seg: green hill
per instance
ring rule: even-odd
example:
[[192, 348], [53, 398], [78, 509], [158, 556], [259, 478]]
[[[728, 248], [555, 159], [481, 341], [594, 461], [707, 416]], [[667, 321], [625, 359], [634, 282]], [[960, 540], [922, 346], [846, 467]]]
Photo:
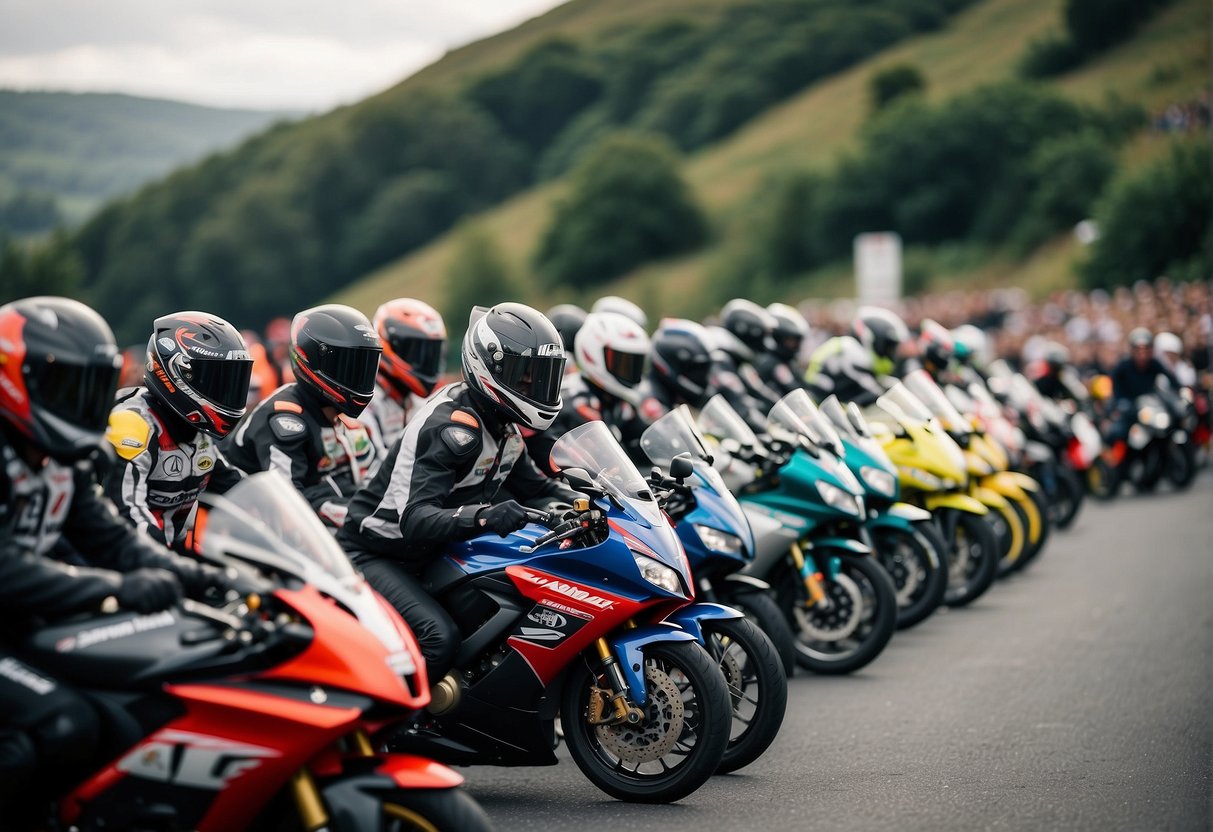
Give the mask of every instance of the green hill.
[[0, 203], [21, 192], [52, 197], [66, 221], [76, 224], [110, 198], [130, 192], [182, 165], [196, 161], [207, 154], [232, 145], [290, 114], [204, 107], [174, 101], [110, 94], [0, 91]]

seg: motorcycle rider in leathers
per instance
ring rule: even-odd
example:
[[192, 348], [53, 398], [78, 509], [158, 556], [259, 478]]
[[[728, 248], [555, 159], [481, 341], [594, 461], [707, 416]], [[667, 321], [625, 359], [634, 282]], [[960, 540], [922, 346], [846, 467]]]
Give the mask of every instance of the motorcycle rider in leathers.
[[106, 483], [107, 494], [130, 523], [171, 548], [180, 548], [185, 541], [199, 493], [206, 488], [221, 494], [243, 478], [218, 450], [218, 441], [229, 434], [245, 412], [252, 362], [243, 337], [228, 321], [202, 312], [181, 312], [156, 319], [147, 349], [143, 386], [121, 391], [110, 417], [107, 437], [121, 463], [110, 470]]
[[804, 379], [813, 398], [819, 401], [832, 394], [845, 402], [854, 402], [862, 406], [873, 403], [885, 391], [877, 377], [891, 375], [895, 372], [899, 349], [911, 337], [908, 328], [900, 317], [885, 308], [861, 306], [852, 322], [852, 334], [834, 337], [820, 345], [811, 355]]
[[475, 309], [462, 346], [462, 381], [443, 387], [417, 411], [373, 478], [361, 487], [350, 502], [348, 517], [337, 538], [371, 585], [401, 613], [420, 642], [433, 682], [441, 680], [452, 666], [459, 643], [459, 630], [450, 616], [422, 587], [420, 574], [449, 544], [490, 530], [504, 536], [525, 526], [533, 515], [519, 501], [571, 504], [579, 495], [541, 473], [527, 455], [520, 427], [542, 431], [551, 425], [561, 407], [560, 389], [566, 355], [559, 334], [543, 314], [519, 303], [501, 303], [487, 310]]
[[805, 341], [809, 337], [810, 328], [803, 315], [794, 307], [781, 303], [772, 303], [766, 309], [774, 321], [774, 328], [770, 334], [767, 349], [756, 355], [753, 365], [762, 380], [771, 388], [783, 395], [805, 387], [795, 365]]
[[[0, 825], [12, 830], [34, 820], [27, 815], [52, 792], [80, 777], [98, 748], [101, 732], [99, 716], [81, 696], [50, 675], [24, 662], [13, 648], [38, 623], [76, 614], [129, 610], [148, 614], [171, 607], [182, 595], [202, 596], [210, 589], [225, 590], [231, 585], [221, 571], [172, 554], [123, 522], [96, 482], [94, 466], [82, 462], [101, 445], [121, 362], [109, 325], [92, 309], [67, 298], [37, 297], [0, 305]], [[47, 556], [64, 539], [87, 565], [74, 567]]]
[[371, 399], [382, 351], [379, 336], [363, 314], [347, 306], [330, 304], [299, 312], [291, 324], [290, 361], [296, 381], [282, 386], [247, 415], [234, 432], [221, 442], [221, 450], [232, 464], [247, 473], [276, 469], [293, 483], [327, 525], [336, 529], [344, 522], [347, 503], [374, 463], [374, 447], [358, 418]]

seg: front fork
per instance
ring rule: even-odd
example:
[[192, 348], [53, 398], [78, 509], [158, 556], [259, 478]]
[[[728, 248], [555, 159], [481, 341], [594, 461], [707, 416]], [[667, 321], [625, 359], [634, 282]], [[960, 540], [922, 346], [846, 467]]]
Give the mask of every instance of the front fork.
[[[311, 773], [305, 768], [301, 768], [291, 779], [291, 791], [304, 832], [324, 832], [328, 829], [329, 817], [319, 790]], [[364, 729], [358, 729], [350, 737], [352, 747], [356, 756], [369, 757], [374, 756], [374, 749], [370, 739]]]
[[[819, 571], [813, 555], [802, 550], [798, 542], [792, 542], [790, 549], [792, 559], [808, 594], [808, 599], [805, 603], [804, 607], [815, 607], [821, 609], [828, 609], [831, 605], [823, 587], [824, 575]], [[828, 565], [832, 573], [836, 573], [838, 567], [837, 558], [833, 558]]]
[[[610, 689], [594, 688], [587, 720], [589, 724], [622, 723], [638, 724], [643, 718], [643, 711], [630, 702], [628, 695], [629, 687], [620, 663], [605, 638], [599, 637], [595, 643], [603, 668], [609, 680]], [[613, 710], [613, 717], [606, 717], [606, 705], [609, 702]], [[628, 621], [629, 625], [634, 628], [634, 622]]]

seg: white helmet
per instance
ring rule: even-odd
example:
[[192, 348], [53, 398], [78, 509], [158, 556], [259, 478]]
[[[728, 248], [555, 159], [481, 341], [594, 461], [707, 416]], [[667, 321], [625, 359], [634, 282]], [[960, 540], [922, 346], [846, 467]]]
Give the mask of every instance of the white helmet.
[[642, 308], [633, 302], [618, 296], [611, 295], [602, 297], [595, 301], [591, 308], [590, 312], [611, 312], [622, 314], [647, 332], [648, 320], [647, 316]]
[[966, 364], [975, 363], [979, 365], [984, 365], [988, 358], [988, 337], [983, 330], [973, 324], [965, 324], [955, 328], [952, 332], [956, 357]]
[[597, 387], [618, 398], [636, 405], [640, 399], [638, 386], [645, 374], [646, 362], [650, 348], [650, 340], [644, 329], [624, 315], [614, 312], [590, 312], [575, 339], [574, 356], [584, 378]]
[[1175, 334], [1171, 332], [1160, 332], [1154, 338], [1153, 344], [1155, 355], [1160, 357], [1166, 354], [1173, 354], [1182, 355], [1183, 351], [1183, 347], [1181, 339]]

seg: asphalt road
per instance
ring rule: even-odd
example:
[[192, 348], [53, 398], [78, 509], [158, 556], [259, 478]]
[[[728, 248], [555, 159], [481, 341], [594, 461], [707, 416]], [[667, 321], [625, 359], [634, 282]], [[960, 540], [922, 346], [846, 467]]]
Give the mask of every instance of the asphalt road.
[[1213, 621], [1213, 476], [1206, 472], [1189, 493], [1126, 497], [1105, 505], [1088, 502], [1073, 529], [1057, 535], [1028, 573], [1000, 583], [969, 609], [939, 613], [913, 630], [898, 634], [880, 658], [856, 676], [831, 678], [798, 674], [789, 684], [789, 710], [779, 737], [763, 758], [735, 775], [717, 777], [678, 805], [633, 806], [609, 799], [585, 780], [562, 748], [560, 766], [528, 769], [464, 768], [471, 790], [500, 830], [780, 830], [786, 829], [1009, 830], [1209, 830]]

